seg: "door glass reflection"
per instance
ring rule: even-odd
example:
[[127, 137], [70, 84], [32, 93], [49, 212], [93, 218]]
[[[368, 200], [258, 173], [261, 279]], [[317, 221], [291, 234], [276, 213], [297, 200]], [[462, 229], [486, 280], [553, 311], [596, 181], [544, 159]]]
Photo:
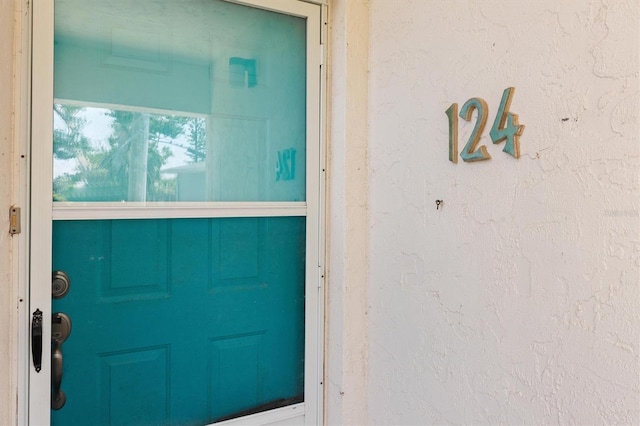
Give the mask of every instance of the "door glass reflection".
[[205, 181], [207, 132], [206, 119], [201, 116], [145, 113], [93, 107], [85, 107], [56, 103], [54, 107], [54, 201], [202, 201], [206, 199], [205, 186], [197, 184]]
[[122, 202], [223, 201], [305, 201], [306, 114], [306, 19], [215, 0], [143, 0], [137, 1], [55, 0], [54, 93], [54, 201], [71, 202], [114, 201]]

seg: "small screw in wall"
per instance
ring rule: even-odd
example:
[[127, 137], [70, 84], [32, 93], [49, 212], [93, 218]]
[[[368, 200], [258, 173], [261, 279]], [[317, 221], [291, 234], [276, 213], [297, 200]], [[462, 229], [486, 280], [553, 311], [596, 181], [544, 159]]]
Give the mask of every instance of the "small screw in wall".
[[443, 206], [443, 200], [436, 200], [435, 203], [436, 201], [436, 205], [437, 211], [442, 204]]

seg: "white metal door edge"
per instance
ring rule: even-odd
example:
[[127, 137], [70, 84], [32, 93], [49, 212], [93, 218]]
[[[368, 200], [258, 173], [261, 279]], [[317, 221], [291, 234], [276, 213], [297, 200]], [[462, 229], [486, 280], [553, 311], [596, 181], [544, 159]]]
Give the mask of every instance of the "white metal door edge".
[[316, 425], [323, 425], [325, 409], [324, 403], [325, 359], [325, 312], [326, 290], [325, 284], [326, 270], [326, 244], [327, 229], [326, 210], [327, 154], [327, 141], [326, 136], [327, 122], [326, 118], [327, 106], [327, 51], [326, 47], [328, 36], [328, 8], [326, 3], [320, 6], [319, 36], [321, 49], [319, 83], [320, 91], [318, 119], [319, 125], [319, 174], [318, 191], [319, 203], [317, 211], [319, 215], [318, 220], [318, 289], [317, 334], [316, 338], [317, 344], [317, 361], [316, 365], [318, 385]]
[[28, 423], [34, 425], [45, 425], [50, 423], [50, 363], [51, 349], [45, 337], [51, 335], [51, 317], [50, 284], [51, 277], [52, 199], [52, 149], [53, 117], [51, 112], [53, 96], [53, 46], [54, 18], [53, 1], [40, 0], [32, 3], [33, 10], [32, 55], [32, 87], [31, 112], [32, 116], [31, 141], [31, 172], [30, 205], [31, 209], [30, 226], [31, 243], [30, 250], [29, 282], [30, 294], [28, 319], [31, 324], [33, 312], [39, 309], [42, 313], [42, 371], [35, 372], [30, 348], [29, 353], [30, 361], [28, 366], [29, 386], [29, 398]]

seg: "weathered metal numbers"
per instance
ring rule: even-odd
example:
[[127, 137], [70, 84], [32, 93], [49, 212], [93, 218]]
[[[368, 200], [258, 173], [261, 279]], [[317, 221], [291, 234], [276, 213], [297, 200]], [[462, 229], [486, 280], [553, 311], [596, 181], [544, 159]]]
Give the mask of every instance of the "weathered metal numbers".
[[[515, 89], [511, 87], [505, 89], [494, 121], [490, 131], [490, 136], [493, 143], [496, 144], [506, 141], [503, 151], [518, 159], [520, 155], [519, 138], [525, 127], [518, 123], [518, 115], [508, 111]], [[470, 98], [461, 108], [459, 117], [471, 122], [473, 110], [477, 111], [476, 122], [467, 143], [459, 154], [463, 161], [468, 162], [487, 160], [491, 158], [485, 145], [477, 146], [487, 121], [488, 109], [487, 103], [482, 98]], [[449, 121], [449, 160], [457, 164], [458, 150], [458, 103], [453, 103], [445, 112]]]

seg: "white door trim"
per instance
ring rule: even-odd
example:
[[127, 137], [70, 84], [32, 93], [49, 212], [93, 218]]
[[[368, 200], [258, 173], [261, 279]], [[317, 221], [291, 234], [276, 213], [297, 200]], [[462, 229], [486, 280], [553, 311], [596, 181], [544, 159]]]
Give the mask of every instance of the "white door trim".
[[[50, 421], [50, 367], [51, 349], [45, 336], [51, 336], [51, 300], [46, 288], [51, 279], [52, 203], [52, 170], [53, 128], [53, 116], [51, 112], [53, 97], [53, 56], [54, 8], [53, 1], [40, 1], [32, 2], [33, 11], [32, 52], [32, 84], [31, 115], [32, 119], [31, 138], [30, 237], [31, 235], [29, 277], [30, 287], [28, 320], [31, 325], [33, 312], [38, 308], [42, 313], [43, 320], [42, 369], [38, 374], [34, 371], [30, 348], [29, 351], [28, 378], [28, 425], [47, 425]], [[37, 405], [34, 401], [42, 402]], [[37, 149], [33, 146], [37, 143]]]
[[30, 212], [29, 196], [30, 174], [31, 93], [32, 45], [32, 9], [30, 0], [21, 0], [15, 4], [18, 9], [16, 15], [15, 40], [15, 60], [16, 65], [14, 79], [14, 102], [15, 108], [14, 157], [19, 153], [19, 161], [16, 158], [13, 190], [17, 197], [21, 210], [22, 232], [13, 236], [12, 240], [18, 244], [18, 249], [12, 253], [13, 259], [12, 264], [14, 268], [13, 282], [17, 284], [18, 308], [16, 324], [17, 330], [17, 365], [13, 366], [17, 369], [17, 411], [15, 415], [17, 425], [27, 424], [28, 414], [28, 386], [30, 359], [29, 346], [30, 331], [28, 322], [29, 314], [29, 285], [28, 281], [30, 230], [29, 222]]
[[[31, 4], [32, 25], [27, 32], [31, 41], [32, 57], [29, 69], [31, 80], [31, 100], [24, 99], [31, 109], [31, 126], [30, 175], [24, 178], [29, 182], [29, 218], [25, 217], [25, 240], [31, 241], [29, 256], [25, 250], [24, 259], [31, 259], [23, 269], [29, 277], [24, 285], [25, 297], [21, 330], [21, 348], [28, 348], [25, 353], [21, 349], [19, 403], [18, 419], [21, 424], [47, 425], [50, 421], [50, 346], [46, 337], [51, 335], [51, 302], [50, 298], [52, 222], [53, 218], [52, 186], [53, 116], [52, 112], [53, 92], [53, 53], [54, 13], [52, 0], [34, 0]], [[322, 126], [324, 98], [322, 94], [325, 89], [321, 56], [322, 6], [301, 0], [233, 0], [239, 3], [307, 18], [307, 147], [307, 171], [306, 204], [266, 206], [279, 214], [307, 216], [307, 242], [307, 250], [305, 324], [305, 403], [250, 416], [254, 424], [266, 424], [281, 420], [298, 418], [300, 412], [304, 413], [304, 424], [322, 424], [323, 412], [322, 408], [324, 295], [324, 168], [324, 133]], [[30, 325], [33, 311], [37, 308], [43, 312], [42, 371], [35, 373], [31, 357]], [[256, 208], [261, 211], [265, 206], [230, 206], [227, 212]], [[56, 216], [66, 208], [56, 208]], [[24, 0], [25, 9], [30, 4]]]

